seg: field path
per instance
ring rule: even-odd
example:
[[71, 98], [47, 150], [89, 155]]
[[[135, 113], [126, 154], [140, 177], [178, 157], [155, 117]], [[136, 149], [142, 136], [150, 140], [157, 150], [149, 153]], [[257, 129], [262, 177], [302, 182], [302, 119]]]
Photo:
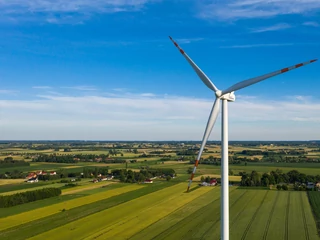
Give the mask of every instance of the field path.
[[301, 210], [303, 223], [305, 235], [305, 239], [308, 240], [310, 239], [309, 236], [307, 223], [306, 216], [305, 212], [303, 208], [303, 203], [302, 194], [300, 194], [300, 208]]
[[268, 192], [267, 190], [263, 198], [258, 207], [252, 216], [252, 217], [245, 230], [241, 238], [241, 240], [247, 239], [246, 238], [251, 226], [260, 210], [267, 197], [268, 193], [269, 195], [269, 190]]
[[[220, 223], [221, 214], [219, 214], [219, 218], [202, 234], [201, 238], [205, 239], [210, 238], [212, 238], [212, 236], [218, 236], [219, 234], [216, 230], [221, 228], [215, 226]], [[247, 191], [244, 191], [242, 194], [237, 197], [233, 199], [232, 197], [229, 204], [230, 206], [229, 208], [231, 209], [239, 202], [243, 199], [245, 198], [242, 198], [246, 195]], [[221, 212], [221, 209], [220, 210]]]
[[285, 234], [284, 238], [285, 240], [289, 240], [289, 216], [290, 202], [290, 198], [291, 192], [289, 192], [287, 199], [286, 210], [285, 225]]
[[279, 192], [277, 192], [277, 195], [275, 199], [274, 200], [271, 211], [270, 211], [269, 215], [265, 229], [263, 236], [263, 240], [266, 240], [267, 238], [268, 233], [270, 225], [271, 220], [274, 213], [275, 207], [278, 201], [279, 197]]

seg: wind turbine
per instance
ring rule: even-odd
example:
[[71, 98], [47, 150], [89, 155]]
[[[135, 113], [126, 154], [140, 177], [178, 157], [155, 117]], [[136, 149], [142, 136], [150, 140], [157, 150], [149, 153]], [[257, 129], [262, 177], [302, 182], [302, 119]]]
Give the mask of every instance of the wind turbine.
[[187, 190], [188, 192], [190, 187], [200, 159], [205, 146], [213, 127], [219, 113], [220, 105], [220, 100], [222, 100], [222, 123], [221, 140], [222, 144], [221, 159], [221, 208], [221, 240], [229, 240], [229, 186], [228, 151], [228, 102], [235, 102], [235, 96], [234, 91], [244, 88], [269, 78], [306, 65], [318, 60], [316, 59], [301, 63], [285, 68], [260, 76], [239, 82], [222, 91], [217, 88], [205, 74], [191, 59], [169, 35], [170, 39], [189, 63], [202, 81], [208, 88], [215, 92], [216, 99], [215, 100], [208, 120], [200, 148], [189, 182]]

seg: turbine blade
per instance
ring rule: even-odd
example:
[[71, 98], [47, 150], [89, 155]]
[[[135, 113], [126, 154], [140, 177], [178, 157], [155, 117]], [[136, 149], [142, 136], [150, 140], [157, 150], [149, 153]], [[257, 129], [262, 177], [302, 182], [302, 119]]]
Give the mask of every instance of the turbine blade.
[[193, 171], [190, 178], [188, 186], [187, 191], [189, 191], [194, 175], [203, 151], [210, 134], [218, 116], [220, 107], [220, 99], [218, 98], [216, 98], [211, 111], [207, 124], [202, 141], [198, 155], [195, 163]]
[[199, 77], [207, 87], [216, 92], [218, 90], [214, 84], [211, 81], [205, 74], [191, 59], [180, 47], [172, 38], [172, 37], [169, 36], [170, 39], [179, 50], [181, 54], [182, 54], [192, 67]]
[[230, 93], [233, 91], [235, 91], [246, 87], [264, 80], [272, 77], [289, 71], [311, 63], [317, 61], [317, 59], [315, 59], [309, 61], [285, 68], [257, 77], [242, 81], [234, 85], [223, 91], [222, 90], [222, 95], [227, 94], [225, 93]]

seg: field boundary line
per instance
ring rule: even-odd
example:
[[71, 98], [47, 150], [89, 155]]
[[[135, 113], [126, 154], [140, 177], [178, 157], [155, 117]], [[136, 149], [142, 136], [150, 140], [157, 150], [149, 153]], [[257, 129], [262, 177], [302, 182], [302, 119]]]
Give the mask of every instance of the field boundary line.
[[273, 214], [276, 204], [278, 201], [279, 195], [279, 191], [278, 191], [271, 210], [269, 215], [267, 223], [265, 229], [263, 236], [263, 240], [267, 239], [268, 232], [271, 221]]
[[[229, 208], [230, 209], [244, 196], [247, 192], [247, 190], [243, 192], [235, 201]], [[215, 221], [212, 226], [212, 227], [207, 230], [202, 236], [202, 239], [208, 232], [209, 231], [220, 221], [221, 217], [221, 212], [220, 214], [220, 218]]]
[[253, 196], [244, 206], [243, 204], [243, 207], [240, 212], [239, 211], [235, 218], [230, 225], [229, 230], [231, 230], [235, 223], [238, 219], [239, 217], [243, 212], [248, 205], [254, 198]]
[[307, 192], [307, 194], [306, 192], [307, 196], [309, 204], [309, 205], [311, 209], [314, 221], [316, 225], [317, 231], [318, 236], [320, 236], [320, 221], [318, 221], [317, 215], [316, 211], [313, 206], [314, 206], [313, 202], [316, 200], [311, 199], [312, 197], [310, 196], [312, 192]]
[[249, 231], [252, 224], [254, 220], [257, 215], [257, 214], [261, 208], [269, 192], [270, 191], [267, 191], [263, 198], [258, 207], [254, 213], [245, 230], [241, 238], [241, 240], [244, 240], [246, 238], [248, 231]]
[[286, 212], [285, 223], [285, 237], [283, 237], [287, 240], [289, 240], [289, 228], [288, 230], [289, 226], [289, 211], [290, 199], [290, 195], [291, 193], [289, 192], [287, 200]]
[[302, 194], [300, 194], [300, 205], [302, 216], [304, 228], [305, 236], [306, 238], [304, 239], [309, 240], [309, 236], [307, 224], [305, 213], [303, 209], [303, 203]]

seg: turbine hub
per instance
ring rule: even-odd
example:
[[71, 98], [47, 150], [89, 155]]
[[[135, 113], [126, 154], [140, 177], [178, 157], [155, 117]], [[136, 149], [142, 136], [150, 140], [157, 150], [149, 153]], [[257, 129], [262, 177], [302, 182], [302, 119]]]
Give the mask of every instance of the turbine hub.
[[232, 93], [227, 93], [221, 96], [220, 99], [225, 100], [227, 100], [229, 102], [234, 102], [235, 100], [235, 96], [234, 92], [230, 92]]
[[219, 98], [221, 97], [222, 93], [222, 91], [218, 90], [215, 92], [216, 97]]

